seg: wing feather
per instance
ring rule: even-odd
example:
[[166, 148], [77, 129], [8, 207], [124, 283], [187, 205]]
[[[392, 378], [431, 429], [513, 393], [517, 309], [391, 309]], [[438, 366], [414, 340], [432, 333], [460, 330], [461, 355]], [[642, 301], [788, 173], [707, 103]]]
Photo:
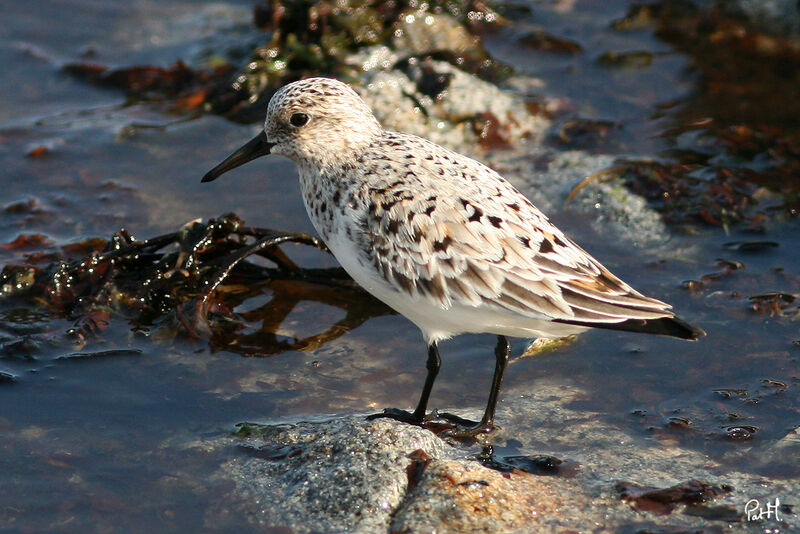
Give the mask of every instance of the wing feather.
[[435, 179], [444, 151], [437, 146], [432, 158], [403, 164], [421, 167], [414, 175], [430, 177], [423, 183], [412, 186], [400, 180], [368, 191], [374, 201], [360, 224], [366, 236], [363, 250], [394, 290], [425, 299], [426, 304], [448, 309], [455, 305], [504, 311], [531, 318], [580, 323], [623, 323], [629, 320], [643, 321], [674, 317], [669, 305], [641, 294], [612, 274], [595, 259], [565, 236], [517, 190], [493, 171], [472, 160], [460, 158], [455, 172], [450, 170], [455, 161], [448, 159], [448, 180]]

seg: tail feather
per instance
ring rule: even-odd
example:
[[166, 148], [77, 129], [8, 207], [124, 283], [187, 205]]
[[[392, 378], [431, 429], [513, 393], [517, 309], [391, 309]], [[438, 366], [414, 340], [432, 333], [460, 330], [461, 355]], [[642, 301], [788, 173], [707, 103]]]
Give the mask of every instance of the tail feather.
[[564, 320], [556, 320], [556, 322], [581, 326], [608, 329], [663, 335], [689, 340], [696, 340], [707, 334], [701, 329], [690, 325], [678, 317], [673, 316], [654, 319], [631, 319], [616, 323], [591, 322]]

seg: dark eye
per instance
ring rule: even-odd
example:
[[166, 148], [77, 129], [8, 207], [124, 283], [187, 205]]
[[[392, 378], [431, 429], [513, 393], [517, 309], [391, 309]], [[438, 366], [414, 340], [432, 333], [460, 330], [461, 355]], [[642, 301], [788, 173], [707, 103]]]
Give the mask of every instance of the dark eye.
[[301, 127], [308, 123], [309, 119], [308, 115], [304, 113], [293, 113], [290, 118], [290, 124], [295, 127]]

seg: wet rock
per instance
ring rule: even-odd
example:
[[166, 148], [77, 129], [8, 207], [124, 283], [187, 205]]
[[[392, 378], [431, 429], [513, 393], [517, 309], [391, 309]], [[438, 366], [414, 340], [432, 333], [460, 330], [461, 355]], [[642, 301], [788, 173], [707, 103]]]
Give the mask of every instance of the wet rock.
[[748, 298], [752, 304], [751, 309], [757, 313], [765, 314], [770, 316], [781, 315], [796, 315], [797, 306], [791, 306], [798, 296], [782, 292], [770, 292], [757, 295], [753, 295]]
[[[525, 532], [562, 530], [589, 531], [617, 531], [646, 520], [654, 529], [676, 528], [691, 530], [727, 525], [753, 532], [766, 525], [740, 523], [746, 501], [759, 496], [791, 505], [800, 487], [795, 479], [779, 482], [721, 463], [700, 451], [675, 445], [665, 447], [657, 440], [644, 440], [590, 412], [569, 408], [583, 395], [579, 389], [539, 382], [535, 392], [507, 390], [500, 423], [506, 429], [494, 439], [503, 450], [515, 453], [505, 461], [498, 460], [494, 469], [479, 460], [479, 447], [447, 443], [430, 431], [389, 420], [366, 421], [362, 415], [316, 422], [242, 426], [237, 437], [221, 439], [211, 446], [235, 450], [234, 458], [221, 467], [213, 483], [233, 482], [233, 490], [208, 515], [207, 524], [224, 525], [225, 518], [244, 517], [259, 528], [291, 528], [296, 532]], [[569, 470], [548, 470], [545, 477], [509, 466], [525, 442], [527, 451], [534, 447], [547, 454], [550, 464], [571, 465]], [[776, 526], [789, 529], [798, 527], [798, 516], [784, 513]]]
[[37, 354], [40, 350], [41, 344], [40, 340], [32, 336], [27, 335], [20, 338], [0, 344], [0, 358], [8, 360], [34, 360]]
[[601, 65], [612, 68], [645, 68], [651, 65], [655, 56], [653, 53], [646, 51], [635, 51], [620, 53], [609, 51], [598, 57], [598, 61]]
[[719, 496], [730, 492], [734, 489], [727, 485], [719, 486], [705, 483], [701, 481], [692, 479], [686, 482], [665, 488], [646, 487], [625, 482], [619, 482], [615, 488], [619, 493], [621, 498], [629, 502], [633, 502], [638, 509], [656, 511], [662, 514], [670, 513], [678, 504], [689, 504], [694, 505], [710, 501]]
[[550, 52], [568, 54], [579, 54], [582, 50], [580, 44], [575, 41], [551, 34], [543, 30], [534, 30], [519, 39], [520, 44], [540, 52]]
[[729, 250], [735, 250], [740, 252], [755, 253], [759, 253], [779, 246], [779, 243], [772, 241], [762, 241], [736, 241], [723, 244], [723, 247]]
[[603, 141], [611, 135], [613, 131], [622, 129], [622, 125], [613, 121], [603, 120], [571, 119], [564, 122], [559, 128], [557, 137], [559, 142], [563, 143], [566, 146], [578, 149], [586, 149], [590, 148], [595, 149], [602, 146]]
[[233, 478], [239, 496], [249, 500], [244, 511], [254, 523], [263, 527], [290, 526], [297, 532], [372, 532], [387, 531], [393, 510], [402, 502], [408, 482], [407, 468], [413, 461], [408, 455], [420, 449], [432, 457], [444, 456], [447, 445], [427, 430], [382, 420], [366, 422], [363, 417], [352, 417], [320, 423], [300, 423], [296, 425], [246, 426], [241, 431], [251, 434], [238, 443], [243, 455], [224, 466], [220, 476]]
[[0, 371], [0, 384], [7, 384], [14, 383], [17, 381], [17, 377], [14, 375], [10, 373], [4, 371]]
[[[444, 61], [414, 59], [407, 61], [404, 70], [382, 69], [382, 65], [391, 64], [398, 58], [383, 46], [353, 57], [354, 65], [375, 66], [374, 70], [365, 73], [361, 94], [386, 128], [420, 135], [457, 151], [476, 154], [477, 145], [489, 136], [491, 131], [502, 137], [504, 146], [517, 146], [525, 138], [541, 138], [551, 122], [543, 116], [530, 113], [521, 98], [473, 75], [465, 72]], [[487, 121], [493, 123], [494, 130], [483, 129]]]
[[460, 460], [439, 460], [429, 466], [417, 487], [412, 490], [397, 511], [391, 524], [390, 532], [512, 532], [528, 529], [536, 530], [546, 526], [549, 518], [565, 516], [565, 512], [562, 508], [561, 497], [570, 490], [567, 482], [516, 471], [510, 475], [489, 469], [477, 463]]
[[393, 48], [400, 50], [407, 50], [413, 54], [423, 54], [435, 51], [449, 50], [457, 54], [464, 54], [475, 48], [480, 42], [478, 37], [469, 33], [465, 27], [452, 17], [446, 14], [434, 14], [423, 11], [405, 13], [399, 19], [399, 23], [393, 37]]
[[[263, 105], [277, 88], [299, 78], [317, 75], [331, 75], [357, 82], [358, 73], [350, 69], [352, 55], [376, 46], [386, 46], [402, 57], [417, 55], [437, 55], [447, 57], [451, 63], [466, 71], [488, 79], [499, 79], [511, 70], [491, 59], [481, 45], [477, 30], [478, 25], [490, 25], [500, 18], [486, 4], [479, 2], [400, 2], [394, 3], [347, 1], [333, 3], [281, 1], [257, 7], [255, 20], [256, 24], [272, 31], [269, 43], [253, 50], [251, 59], [239, 73], [230, 87], [218, 86], [209, 100], [210, 108], [237, 120], [255, 123], [263, 113]], [[259, 113], [255, 111], [254, 104], [258, 105]]]
[[142, 350], [138, 349], [113, 349], [108, 350], [89, 352], [73, 352], [56, 358], [56, 360], [69, 361], [83, 361], [95, 359], [105, 359], [110, 357], [127, 356], [137, 356], [142, 354]]
[[518, 470], [507, 472], [488, 468], [473, 459], [465, 458], [465, 451], [446, 443], [427, 430], [387, 420], [368, 421], [356, 416], [326, 422], [268, 426], [245, 426], [247, 436], [236, 445], [243, 454], [223, 468], [224, 477], [233, 477], [239, 497], [249, 500], [247, 513], [259, 527], [291, 526], [296, 532], [324, 531], [329, 532], [513, 532], [551, 522], [554, 516], [566, 519], [569, 514], [562, 508], [560, 497], [574, 490], [571, 483], [550, 477], [540, 477]]
[[765, 471], [778, 475], [783, 472], [794, 473], [797, 469], [797, 458], [800, 457], [800, 426], [792, 429], [783, 437], [769, 447], [759, 458], [759, 462]]
[[15, 201], [4, 206], [4, 213], [12, 215], [19, 215], [40, 214], [46, 211], [39, 199], [34, 197], [29, 197], [22, 200]]
[[33, 285], [35, 281], [36, 271], [33, 267], [18, 265], [5, 265], [0, 273], [0, 294], [7, 296], [21, 293], [30, 289]]

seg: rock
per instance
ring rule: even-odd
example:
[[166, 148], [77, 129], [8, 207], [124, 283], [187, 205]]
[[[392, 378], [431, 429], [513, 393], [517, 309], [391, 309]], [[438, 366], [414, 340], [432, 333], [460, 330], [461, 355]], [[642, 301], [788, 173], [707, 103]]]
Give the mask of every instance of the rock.
[[296, 532], [514, 532], [539, 525], [543, 527], [556, 518], [568, 519], [560, 502], [560, 496], [574, 491], [574, 482], [552, 477], [541, 477], [517, 470], [503, 472], [485, 467], [474, 459], [465, 458], [465, 451], [442, 440], [427, 430], [389, 420], [366, 421], [362, 415], [322, 422], [267, 426], [244, 425], [246, 436], [236, 444], [242, 455], [223, 467], [220, 478], [233, 478], [242, 509], [217, 512], [222, 516], [237, 516], [242, 513], [261, 528], [290, 527]]
[[[367, 421], [363, 415], [296, 424], [244, 425], [237, 436], [212, 441], [211, 448], [236, 447], [235, 458], [222, 465], [212, 483], [230, 488], [207, 515], [206, 523], [217, 528], [244, 517], [253, 526], [270, 531], [386, 533], [455, 532], [624, 531], [640, 524], [660, 532], [665, 529], [694, 530], [717, 526], [756, 532], [770, 524], [742, 522], [745, 503], [756, 497], [795, 506], [800, 487], [797, 480], [776, 481], [717, 461], [698, 450], [638, 437], [593, 413], [571, 408], [583, 395], [580, 389], [540, 380], [533, 395], [528, 389], [507, 391], [501, 411], [501, 423], [513, 439], [506, 441], [502, 432], [493, 439], [517, 455], [519, 447], [543, 449], [572, 467], [555, 469], [546, 476], [510, 467], [499, 453], [491, 456], [499, 461], [478, 461], [480, 447], [442, 441], [431, 431], [390, 420]], [[784, 510], [780, 522], [771, 525], [789, 530], [800, 527], [797, 515]], [[619, 488], [639, 488], [644, 498], [634, 498]], [[695, 488], [711, 488], [705, 496], [695, 492]], [[478, 411], [464, 413], [472, 418]]]
[[[794, 469], [797, 464], [797, 460], [800, 456], [800, 427], [796, 427], [790, 431], [782, 438], [767, 448], [759, 458], [761, 465], [771, 471], [775, 472], [785, 468]], [[778, 469], [774, 469], [777, 465]]]
[[467, 52], [479, 46], [480, 40], [477, 36], [470, 34], [467, 29], [451, 16], [444, 14], [435, 14], [423, 11], [408, 13], [401, 17], [401, 21], [394, 35], [393, 47], [398, 50], [406, 50], [413, 54], [422, 54], [440, 51], [449, 51], [459, 55]]
[[569, 481], [549, 477], [539, 477], [523, 472], [503, 473], [489, 469], [474, 461], [458, 460], [438, 460], [431, 463], [419, 484], [408, 495], [403, 504], [397, 511], [391, 524], [390, 532], [507, 532], [538, 531], [546, 527], [551, 519], [568, 515], [562, 504], [562, 497], [571, 490]]
[[408, 482], [407, 468], [415, 462], [408, 455], [419, 449], [434, 457], [444, 456], [447, 444], [427, 430], [386, 420], [366, 421], [362, 415], [318, 423], [300, 423], [296, 425], [246, 426], [251, 435], [236, 444], [242, 452], [241, 457], [224, 466], [221, 477], [233, 479], [238, 496], [246, 502], [243, 512], [258, 526], [289, 526], [296, 532], [378, 532], [387, 530], [391, 519], [391, 513], [403, 500]]
[[549, 119], [529, 112], [521, 98], [473, 75], [467, 73], [444, 61], [424, 60], [410, 60], [403, 70], [386, 68], [394, 65], [398, 58], [385, 47], [375, 47], [352, 58], [352, 65], [359, 65], [365, 70], [360, 92], [385, 127], [422, 136], [459, 152], [474, 154], [481, 149], [477, 145], [485, 140], [489, 143], [515, 147], [525, 138], [540, 138], [551, 125]]

